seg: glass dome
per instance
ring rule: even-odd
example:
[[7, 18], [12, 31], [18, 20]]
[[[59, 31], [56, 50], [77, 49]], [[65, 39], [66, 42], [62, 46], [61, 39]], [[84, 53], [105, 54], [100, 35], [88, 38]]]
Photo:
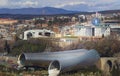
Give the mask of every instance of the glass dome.
[[100, 20], [99, 18], [93, 18], [92, 20], [92, 24], [96, 26], [99, 26], [101, 21]]

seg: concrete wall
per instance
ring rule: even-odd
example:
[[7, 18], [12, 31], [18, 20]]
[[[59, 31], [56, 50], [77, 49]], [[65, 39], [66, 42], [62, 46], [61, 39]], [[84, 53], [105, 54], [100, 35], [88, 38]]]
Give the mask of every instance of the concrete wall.
[[108, 71], [108, 72], [112, 71], [114, 66], [116, 66], [116, 61], [119, 66], [119, 70], [120, 68], [120, 57], [101, 57], [98, 63], [97, 62], [97, 66], [100, 70], [104, 71]]

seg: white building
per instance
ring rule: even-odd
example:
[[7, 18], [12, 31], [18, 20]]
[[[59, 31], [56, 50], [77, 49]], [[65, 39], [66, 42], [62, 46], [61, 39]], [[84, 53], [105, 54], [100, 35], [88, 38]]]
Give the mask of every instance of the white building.
[[54, 36], [54, 32], [50, 30], [44, 29], [32, 29], [34, 30], [30, 30], [24, 31], [23, 36], [22, 34], [20, 38], [23, 38], [21, 39], [26, 40], [30, 38], [34, 38], [45, 37], [50, 37]]
[[110, 35], [110, 27], [102, 26], [97, 26], [99, 27], [95, 27], [95, 32], [94, 33], [95, 35], [93, 36], [99, 37], [106, 36]]
[[8, 36], [8, 30], [4, 29], [1, 28], [0, 31], [0, 36], [2, 36], [4, 38]]
[[[108, 26], [103, 25], [99, 26], [87, 26], [79, 25], [75, 25], [68, 28], [69, 27], [66, 27], [64, 29], [64, 34], [62, 31], [63, 36], [71, 36], [84, 37], [101, 37], [110, 35], [110, 27]], [[70, 29], [71, 28], [73, 29]], [[72, 32], [71, 33], [71, 31], [72, 31]]]

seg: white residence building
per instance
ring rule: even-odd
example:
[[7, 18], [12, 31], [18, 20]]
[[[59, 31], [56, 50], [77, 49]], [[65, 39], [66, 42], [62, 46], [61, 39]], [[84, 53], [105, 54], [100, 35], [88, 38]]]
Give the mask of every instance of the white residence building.
[[101, 37], [110, 35], [110, 27], [107, 25], [93, 26], [89, 26], [77, 25], [73, 25], [75, 26], [71, 26], [69, 27], [67, 26], [63, 28], [62, 32], [62, 36], [71, 36], [84, 37]]
[[75, 33], [74, 31], [75, 35], [75, 36], [86, 37], [93, 37], [91, 36], [95, 37], [99, 37], [106, 36], [110, 35], [110, 27], [108, 26], [82, 26], [79, 25], [75, 26]]
[[35, 38], [46, 37], [50, 37], [54, 36], [54, 32], [50, 30], [44, 29], [31, 29], [33, 30], [28, 30], [24, 31], [24, 32], [20, 37], [21, 39], [26, 40], [30, 38]]

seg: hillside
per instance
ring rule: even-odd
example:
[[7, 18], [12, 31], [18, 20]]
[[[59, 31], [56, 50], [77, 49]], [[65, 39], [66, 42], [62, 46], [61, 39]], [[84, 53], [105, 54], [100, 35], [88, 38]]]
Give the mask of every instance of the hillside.
[[0, 14], [23, 14], [26, 15], [24, 14], [29, 15], [47, 15], [60, 14], [66, 14], [75, 13], [79, 13], [76, 11], [70, 11], [59, 8], [47, 7], [43, 7], [45, 8], [24, 8], [16, 9], [12, 9], [4, 8], [0, 9]]

